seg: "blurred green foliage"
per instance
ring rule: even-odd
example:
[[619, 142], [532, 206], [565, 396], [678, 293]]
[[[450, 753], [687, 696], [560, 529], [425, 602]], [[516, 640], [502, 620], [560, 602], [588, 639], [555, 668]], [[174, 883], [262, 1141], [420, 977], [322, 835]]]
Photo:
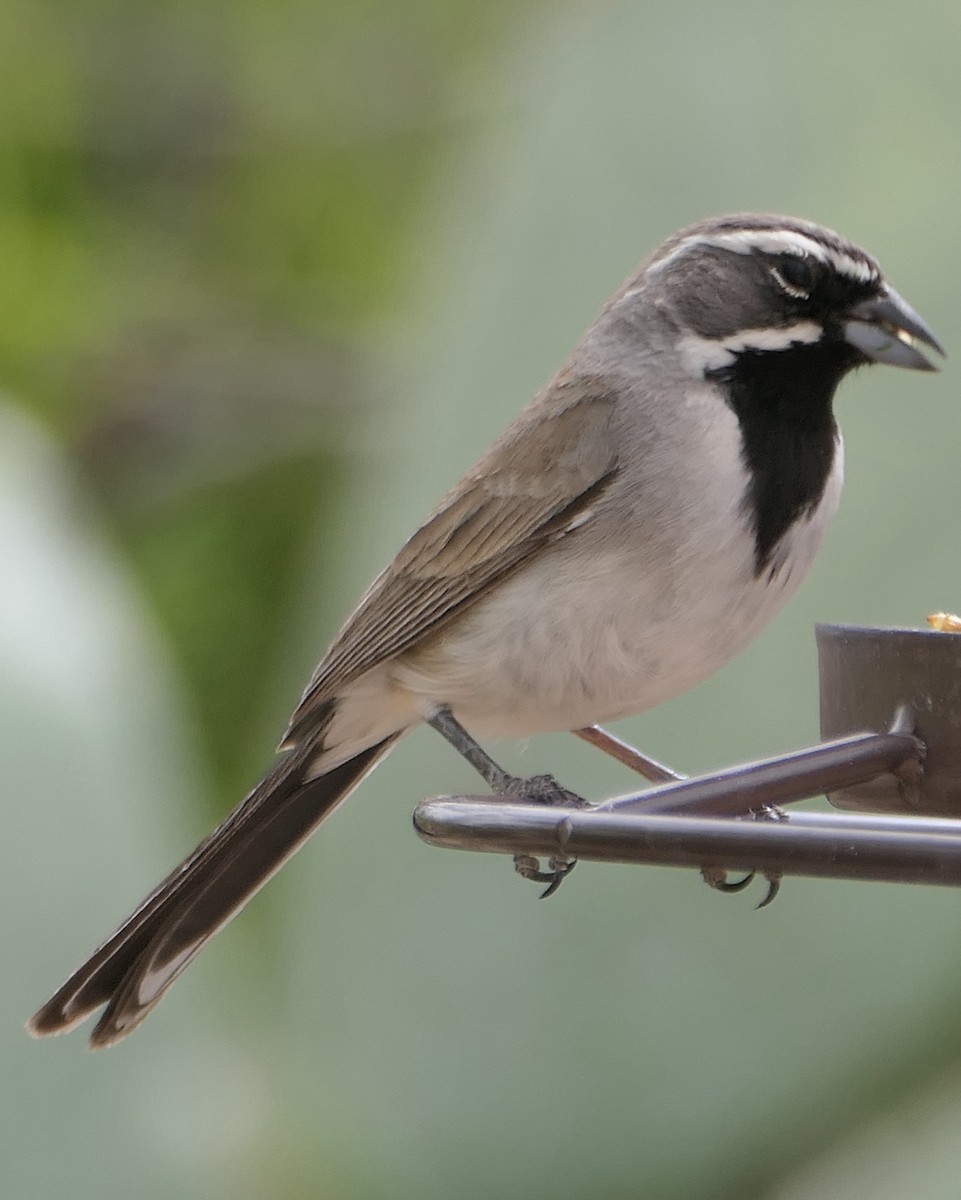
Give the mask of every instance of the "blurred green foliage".
[[457, 86], [501, 24], [497, 5], [323, 3], [144, 4], [10, 4], [1, 17], [4, 76], [0, 237], [5, 259], [0, 288], [0, 365], [6, 385], [46, 421], [82, 466], [103, 507], [103, 520], [142, 579], [146, 594], [174, 643], [227, 795], [249, 777], [252, 757], [238, 752], [259, 715], [259, 681], [274, 653], [295, 566], [343, 468], [343, 427], [353, 408], [368, 402], [362, 375], [371, 325], [388, 318], [401, 298], [405, 236], [434, 158], [457, 132]]
[[[649, 3], [480, 4], [479, 0], [250, 0], [6, 2], [0, 14], [0, 516], [0, 683], [7, 832], [0, 882], [9, 983], [0, 1006], [0, 1195], [18, 1200], [41, 1196], [435, 1198], [836, 1197], [957, 1196], [961, 1037], [956, 895], [915, 889], [792, 882], [764, 915], [708, 893], [689, 873], [583, 866], [555, 901], [539, 907], [502, 860], [427, 851], [409, 831], [409, 812], [421, 795], [473, 785], [445, 748], [418, 731], [199, 962], [139, 1033], [117, 1050], [90, 1059], [80, 1039], [31, 1045], [18, 1028], [33, 1006], [256, 778], [316, 655], [366, 582], [438, 495], [553, 369], [610, 288], [671, 229], [713, 210], [784, 209], [830, 223], [869, 246], [950, 348], [957, 296], [961, 16], [944, 0], [923, 0], [907, 14], [871, 4]], [[691, 771], [799, 745], [817, 738], [813, 620], [918, 623], [928, 610], [959, 607], [957, 458], [961, 420], [951, 364], [937, 380], [873, 370], [844, 388], [840, 409], [849, 448], [846, 500], [812, 578], [788, 612], [736, 663], [701, 688], [625, 728], [653, 754]], [[569, 738], [546, 738], [503, 754], [597, 796], [633, 782]]]

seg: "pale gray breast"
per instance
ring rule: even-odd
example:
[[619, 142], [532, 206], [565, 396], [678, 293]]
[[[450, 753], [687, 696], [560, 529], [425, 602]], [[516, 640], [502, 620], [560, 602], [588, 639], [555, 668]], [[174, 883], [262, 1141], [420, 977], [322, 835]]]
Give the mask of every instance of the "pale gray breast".
[[755, 577], [754, 542], [742, 511], [747, 477], [740, 455], [740, 425], [709, 383], [680, 390], [674, 412], [647, 429], [648, 413], [637, 414], [635, 444], [646, 452], [630, 458], [596, 508], [564, 538], [484, 598], [435, 643], [395, 666], [394, 676], [403, 687], [450, 704], [459, 718], [480, 736], [518, 736], [609, 720], [654, 706], [706, 677], [751, 640], [801, 580], [825, 524], [816, 513], [785, 549], [793, 565], [772, 588]]

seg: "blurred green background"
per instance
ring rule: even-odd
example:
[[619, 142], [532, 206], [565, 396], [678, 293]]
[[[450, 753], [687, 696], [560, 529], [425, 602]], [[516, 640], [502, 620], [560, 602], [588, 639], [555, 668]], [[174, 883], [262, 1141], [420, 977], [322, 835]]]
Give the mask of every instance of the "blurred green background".
[[[316, 657], [360, 591], [436, 498], [554, 369], [609, 290], [670, 230], [706, 214], [742, 208], [789, 211], [831, 224], [870, 248], [956, 356], [937, 378], [873, 369], [845, 385], [839, 408], [849, 449], [845, 502], [811, 578], [795, 602], [742, 658], [692, 694], [619, 729], [662, 760], [696, 771], [816, 740], [815, 620], [918, 624], [930, 610], [961, 607], [958, 357], [961, 8], [944, 0], [902, 6], [810, 0], [804, 5], [451, 0], [7, 1], [0, 9], [0, 702], [4, 824], [0, 885], [5, 982], [0, 995], [0, 1194], [10, 1200], [73, 1197], [389, 1200], [898, 1197], [957, 1197], [961, 1167], [961, 900], [953, 891], [791, 881], [771, 910], [711, 894], [691, 872], [588, 865], [547, 905], [498, 858], [431, 851], [409, 829], [420, 797], [477, 786], [436, 735], [418, 731], [209, 950], [131, 1041], [92, 1058], [82, 1036], [30, 1043], [21, 1021], [258, 776]], [[595, 797], [629, 789], [634, 781], [583, 744], [558, 736], [500, 750], [517, 771], [547, 770]]]

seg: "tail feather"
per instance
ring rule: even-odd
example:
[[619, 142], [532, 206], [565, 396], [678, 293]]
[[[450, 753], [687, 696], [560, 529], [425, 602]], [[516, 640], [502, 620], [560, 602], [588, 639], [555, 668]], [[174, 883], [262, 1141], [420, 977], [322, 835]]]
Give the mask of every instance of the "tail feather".
[[174, 871], [170, 873], [111, 937], [101, 945], [29, 1020], [26, 1029], [36, 1037], [68, 1031], [102, 1004], [107, 1006], [89, 1039], [94, 1047], [112, 1044], [127, 1035], [142, 1021], [208, 940], [228, 922], [301, 845], [321, 820], [337, 806], [389, 750], [396, 738], [391, 737], [317, 778], [304, 782], [304, 774], [312, 753], [308, 748], [293, 750]]

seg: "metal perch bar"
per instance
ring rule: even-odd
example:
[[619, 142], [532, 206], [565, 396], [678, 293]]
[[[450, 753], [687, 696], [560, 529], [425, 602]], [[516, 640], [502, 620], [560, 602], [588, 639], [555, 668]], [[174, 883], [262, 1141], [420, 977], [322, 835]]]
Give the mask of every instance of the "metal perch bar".
[[[883, 734], [860, 734], [691, 779], [679, 779], [584, 810], [509, 803], [497, 797], [442, 798], [423, 802], [413, 815], [416, 832], [431, 845], [490, 852], [629, 863], [759, 870], [773, 877], [786, 874], [961, 886], [961, 821], [921, 817], [859, 816], [829, 813], [765, 814], [766, 809], [891, 773], [908, 794], [921, 777], [925, 746], [909, 732], [894, 731]], [[577, 731], [591, 741], [618, 742], [603, 730]], [[645, 768], [655, 767], [662, 777], [674, 773], [640, 755]], [[615, 756], [625, 760], [617, 743]]]
[[689, 813], [744, 815], [767, 806], [789, 803], [866, 781], [884, 773], [894, 773], [908, 789], [920, 778], [924, 755], [924, 743], [909, 733], [893, 732], [882, 734], [867, 733], [839, 739], [802, 750], [663, 785], [599, 805], [599, 812], [637, 811], [650, 814]]
[[418, 805], [413, 821], [419, 836], [431, 845], [496, 853], [550, 856], [619, 863], [756, 870], [771, 874], [953, 886], [961, 886], [961, 822], [934, 818], [863, 817], [858, 815], [807, 813], [772, 819], [740, 819], [636, 813], [627, 811], [572, 810], [503, 803], [498, 798], [466, 797], [429, 800]]

